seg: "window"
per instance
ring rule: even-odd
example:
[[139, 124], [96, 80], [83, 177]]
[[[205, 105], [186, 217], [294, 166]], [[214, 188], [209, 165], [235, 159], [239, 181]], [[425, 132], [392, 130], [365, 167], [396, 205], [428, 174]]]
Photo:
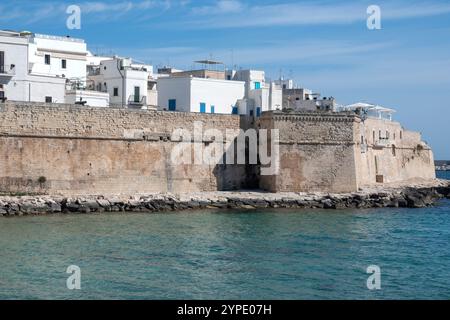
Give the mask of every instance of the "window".
[[403, 135], [402, 136], [402, 131], [400, 131], [400, 139], [402, 139]]
[[136, 86], [134, 88], [134, 101], [135, 103], [139, 103], [140, 101], [140, 87]]
[[45, 103], [52, 103], [52, 97], [50, 96], [46, 96], [45, 99]]
[[379, 131], [379, 138], [381, 141], [382, 137], [382, 133], [380, 129]]
[[0, 73], [5, 73], [4, 64], [4, 52], [2, 51], [0, 51]]
[[261, 89], [261, 83], [259, 82], [255, 82], [255, 89]]
[[67, 61], [64, 59], [61, 60], [61, 65], [62, 69], [66, 69], [67, 67]]
[[389, 139], [390, 138], [390, 134], [389, 131], [386, 130], [386, 139]]
[[257, 117], [260, 117], [261, 115], [261, 107], [257, 107], [256, 114]]
[[231, 75], [227, 75], [227, 80], [231, 80]]
[[175, 111], [176, 109], [176, 99], [170, 99], [168, 102], [169, 111]]
[[249, 116], [253, 116], [254, 114], [253, 110], [250, 110], [249, 114], [251, 115]]
[[119, 88], [118, 87], [114, 87], [113, 92], [113, 96], [118, 97], [119, 95]]
[[212, 105], [211, 108], [211, 114], [214, 114], [215, 112], [215, 106]]
[[396, 154], [396, 146], [394, 145], [392, 145], [392, 154], [395, 158]]
[[200, 113], [206, 113], [206, 104], [204, 103], [200, 103]]
[[50, 65], [50, 56], [51, 55], [47, 54], [45, 56], [45, 63], [46, 65]]

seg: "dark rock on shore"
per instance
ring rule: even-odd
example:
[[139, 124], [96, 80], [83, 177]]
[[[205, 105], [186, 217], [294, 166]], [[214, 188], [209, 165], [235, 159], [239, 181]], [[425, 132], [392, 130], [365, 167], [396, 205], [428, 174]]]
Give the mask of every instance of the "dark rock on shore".
[[273, 194], [261, 192], [213, 192], [177, 195], [167, 194], [148, 195], [137, 197], [120, 198], [116, 196], [110, 198], [103, 196], [70, 198], [45, 196], [39, 197], [0, 197], [0, 216], [14, 216], [65, 213], [91, 214], [106, 212], [163, 212], [206, 209], [228, 209], [249, 210], [273, 208], [298, 209], [328, 209], [332, 210], [352, 208], [356, 209], [373, 208], [421, 208], [433, 205], [438, 200], [445, 197], [450, 198], [450, 185], [441, 183], [436, 186], [399, 188], [386, 191], [384, 190], [378, 192], [370, 191], [347, 194], [334, 194], [314, 193], [310, 194], [294, 193]]

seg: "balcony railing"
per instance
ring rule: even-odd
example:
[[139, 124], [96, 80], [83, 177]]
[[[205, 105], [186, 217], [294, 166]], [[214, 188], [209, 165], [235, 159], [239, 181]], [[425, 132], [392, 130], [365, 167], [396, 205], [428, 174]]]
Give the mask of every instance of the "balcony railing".
[[146, 105], [146, 101], [147, 97], [146, 96], [130, 95], [129, 100], [128, 98], [128, 103], [129, 105], [138, 106], [142, 106]]
[[383, 148], [389, 146], [390, 142], [390, 139], [386, 138], [381, 138], [377, 140], [376, 140], [374, 144], [374, 147]]
[[3, 75], [11, 76], [15, 75], [15, 67], [6, 66], [4, 65], [0, 65], [0, 74]]
[[12, 68], [8, 66], [0, 65], [0, 84], [3, 85], [8, 84], [9, 82], [15, 74], [15, 67]]

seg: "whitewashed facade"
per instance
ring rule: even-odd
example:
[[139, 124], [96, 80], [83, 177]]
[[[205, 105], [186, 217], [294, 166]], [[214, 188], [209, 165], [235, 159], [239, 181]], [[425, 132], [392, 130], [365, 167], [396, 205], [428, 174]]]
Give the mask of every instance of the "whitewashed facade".
[[66, 94], [65, 99], [66, 103], [71, 104], [80, 104], [86, 106], [105, 107], [109, 107], [110, 103], [109, 102], [109, 94], [107, 93], [98, 92], [90, 90], [79, 90], [75, 89], [73, 90], [66, 90]]
[[238, 101], [245, 98], [245, 82], [213, 79], [209, 79], [188, 76], [184, 77], [165, 77], [159, 78], [157, 83], [158, 99], [158, 109], [161, 110], [187, 112], [195, 112], [217, 114], [228, 114], [237, 113], [237, 109]]
[[142, 108], [147, 108], [148, 104], [148, 85], [149, 79], [153, 73], [152, 66], [140, 64], [134, 64], [131, 59], [126, 58], [112, 57], [114, 58], [102, 60], [98, 66], [90, 65], [88, 75], [88, 88], [99, 92], [108, 93], [110, 98], [110, 106], [115, 107]]
[[37, 75], [54, 76], [68, 79], [70, 81], [80, 81], [84, 82], [86, 78], [87, 52], [87, 46], [84, 40], [67, 37], [63, 37], [35, 34], [28, 36], [29, 64], [30, 73]]
[[19, 101], [65, 103], [65, 91], [66, 79], [60, 76], [33, 72], [35, 56], [30, 56], [29, 40], [29, 36], [14, 32], [0, 31], [0, 98], [5, 98], [9, 100]]
[[273, 82], [266, 82], [265, 71], [251, 70], [230, 70], [226, 72], [226, 78], [229, 80], [241, 81], [245, 82], [245, 101], [241, 101], [239, 105], [239, 114], [259, 117], [262, 112], [276, 110], [282, 108], [282, 88], [280, 85]]
[[88, 53], [86, 44], [82, 39], [35, 34], [28, 32], [18, 32], [0, 31], [0, 99], [4, 98], [14, 101], [21, 101], [55, 103], [75, 103], [87, 106], [98, 107], [109, 106], [109, 96], [99, 92], [86, 90], [87, 71], [87, 59]]

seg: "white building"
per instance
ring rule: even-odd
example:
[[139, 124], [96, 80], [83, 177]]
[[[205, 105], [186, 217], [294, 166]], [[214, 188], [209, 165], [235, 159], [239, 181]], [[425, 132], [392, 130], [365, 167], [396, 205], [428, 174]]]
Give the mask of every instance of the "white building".
[[299, 87], [294, 84], [293, 80], [284, 80], [282, 79], [275, 82], [283, 87], [282, 104], [283, 109], [299, 111], [336, 111], [337, 105], [335, 99], [332, 97], [321, 97], [321, 93], [315, 93], [309, 89]]
[[157, 82], [158, 100], [158, 109], [170, 111], [192, 112], [226, 114], [237, 113], [237, 107], [238, 101], [244, 99], [245, 95], [245, 82], [214, 79], [210, 78], [200, 78], [189, 76], [163, 77], [159, 78]]
[[54, 103], [74, 103], [91, 106], [105, 107], [109, 105], [109, 96], [104, 94], [85, 90], [87, 58], [88, 51], [85, 43], [82, 39], [34, 34], [29, 32], [20, 32], [0, 31], [0, 97], [4, 97], [9, 100]]
[[68, 79], [70, 81], [86, 81], [87, 46], [84, 40], [67, 37], [63, 37], [35, 34], [30, 34], [28, 37], [29, 61], [28, 60], [30, 73], [37, 75], [56, 76]]
[[[48, 102], [64, 103], [65, 99], [65, 88], [66, 80], [62, 75], [50, 74], [46, 74], [43, 72], [38, 72], [37, 61], [40, 53], [34, 45], [30, 46], [30, 34], [5, 31], [0, 31], [0, 97], [15, 101]], [[42, 55], [42, 64], [45, 64], [45, 55]]]
[[91, 64], [88, 65], [88, 88], [99, 92], [108, 93], [111, 107], [145, 108], [149, 105], [148, 100], [148, 85], [153, 73], [153, 67], [148, 65], [138, 64], [134, 64], [130, 58], [124, 58], [115, 57], [108, 59], [101, 59], [99, 65]]
[[286, 89], [294, 89], [294, 81], [291, 79], [286, 79], [282, 78], [278, 80], [273, 81], [278, 85], [281, 86], [283, 90]]
[[239, 114], [259, 117], [263, 111], [281, 110], [282, 106], [283, 93], [281, 86], [273, 82], [266, 82], [265, 73], [264, 71], [250, 70], [230, 70], [226, 72], [226, 77], [228, 80], [241, 81], [245, 82], [245, 100], [239, 104]]

